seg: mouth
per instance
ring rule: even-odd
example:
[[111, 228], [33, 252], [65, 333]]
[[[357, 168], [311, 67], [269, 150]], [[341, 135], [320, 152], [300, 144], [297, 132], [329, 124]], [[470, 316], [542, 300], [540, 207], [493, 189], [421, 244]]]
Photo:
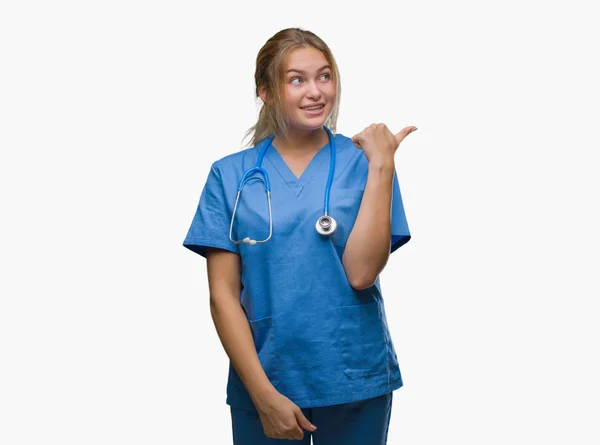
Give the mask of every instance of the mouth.
[[318, 104], [302, 107], [300, 107], [301, 109], [310, 111], [314, 111], [319, 110], [323, 108], [325, 104], [321, 103], [323, 104]]

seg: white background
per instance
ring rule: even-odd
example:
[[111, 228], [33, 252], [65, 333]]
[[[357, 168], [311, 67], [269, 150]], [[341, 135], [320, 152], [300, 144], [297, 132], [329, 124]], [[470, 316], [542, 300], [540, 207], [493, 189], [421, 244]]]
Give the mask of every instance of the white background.
[[598, 315], [599, 223], [598, 212], [599, 86], [597, 18], [583, 2], [389, 2], [369, 1], [356, 6], [328, 1], [215, 3], [119, 0], [98, 2], [3, 2], [0, 11], [0, 188], [2, 195], [0, 345], [0, 443], [5, 444], [231, 444], [231, 424], [225, 397], [228, 361], [210, 318], [205, 260], [182, 246], [212, 161], [241, 149], [243, 135], [258, 117], [253, 82], [255, 55], [268, 38], [285, 27], [303, 27], [325, 39], [341, 70], [342, 94], [338, 131], [350, 137], [376, 121], [396, 132], [409, 124], [419, 127], [398, 148], [396, 163], [412, 240], [392, 255], [382, 277], [388, 319], [406, 386], [395, 392], [389, 444], [599, 444], [599, 404]]

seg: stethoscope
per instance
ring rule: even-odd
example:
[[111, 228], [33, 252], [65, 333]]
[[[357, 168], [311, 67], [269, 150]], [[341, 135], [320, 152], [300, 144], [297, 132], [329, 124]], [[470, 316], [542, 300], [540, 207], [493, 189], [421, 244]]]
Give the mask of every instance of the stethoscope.
[[[230, 224], [229, 238], [231, 242], [235, 244], [246, 243], [252, 245], [265, 243], [270, 240], [272, 233], [272, 218], [271, 205], [270, 182], [267, 172], [261, 167], [262, 161], [266, 152], [275, 136], [273, 135], [263, 141], [263, 147], [259, 155], [255, 166], [245, 171], [240, 181], [238, 188], [234, 207]], [[269, 215], [269, 235], [265, 240], [259, 241], [246, 237], [242, 240], [232, 240], [232, 233], [233, 224], [238, 203], [243, 187], [255, 172], [262, 174], [263, 178], [259, 178], [265, 185], [267, 196]], [[319, 218], [315, 226], [318, 233], [324, 236], [329, 236], [335, 232], [337, 225], [335, 219], [328, 215], [329, 207], [329, 198], [331, 185], [333, 178], [335, 163], [335, 153], [334, 138], [330, 130], [324, 125], [323, 127], [328, 134], [330, 147], [330, 168], [325, 191], [324, 204], [324, 215]]]

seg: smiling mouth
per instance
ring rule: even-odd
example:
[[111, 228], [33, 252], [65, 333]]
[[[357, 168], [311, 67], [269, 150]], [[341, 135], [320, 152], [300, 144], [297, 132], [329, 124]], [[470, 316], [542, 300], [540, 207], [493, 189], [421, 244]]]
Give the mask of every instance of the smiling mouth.
[[317, 105], [319, 106], [315, 106], [301, 107], [299, 108], [306, 110], [316, 110], [320, 109], [324, 107], [324, 105]]

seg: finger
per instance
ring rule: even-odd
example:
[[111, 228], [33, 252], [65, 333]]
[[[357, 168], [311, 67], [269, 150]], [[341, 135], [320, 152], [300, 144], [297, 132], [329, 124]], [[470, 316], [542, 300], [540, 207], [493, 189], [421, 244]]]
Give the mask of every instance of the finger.
[[352, 139], [353, 144], [359, 149], [363, 149], [362, 148], [360, 141], [356, 139]]
[[297, 422], [300, 427], [311, 432], [316, 430], [317, 427], [313, 425], [312, 424], [304, 415], [301, 411], [296, 411], [295, 413]]
[[355, 134], [351, 139], [353, 143], [357, 148], [362, 149], [361, 143], [362, 139], [362, 132]]
[[304, 433], [301, 428], [298, 428], [295, 433], [294, 438], [294, 439], [298, 440], [302, 440], [304, 437]]
[[403, 129], [398, 133], [395, 135], [396, 143], [400, 144], [405, 137], [412, 132], [417, 130], [417, 127], [413, 126], [408, 126]]

